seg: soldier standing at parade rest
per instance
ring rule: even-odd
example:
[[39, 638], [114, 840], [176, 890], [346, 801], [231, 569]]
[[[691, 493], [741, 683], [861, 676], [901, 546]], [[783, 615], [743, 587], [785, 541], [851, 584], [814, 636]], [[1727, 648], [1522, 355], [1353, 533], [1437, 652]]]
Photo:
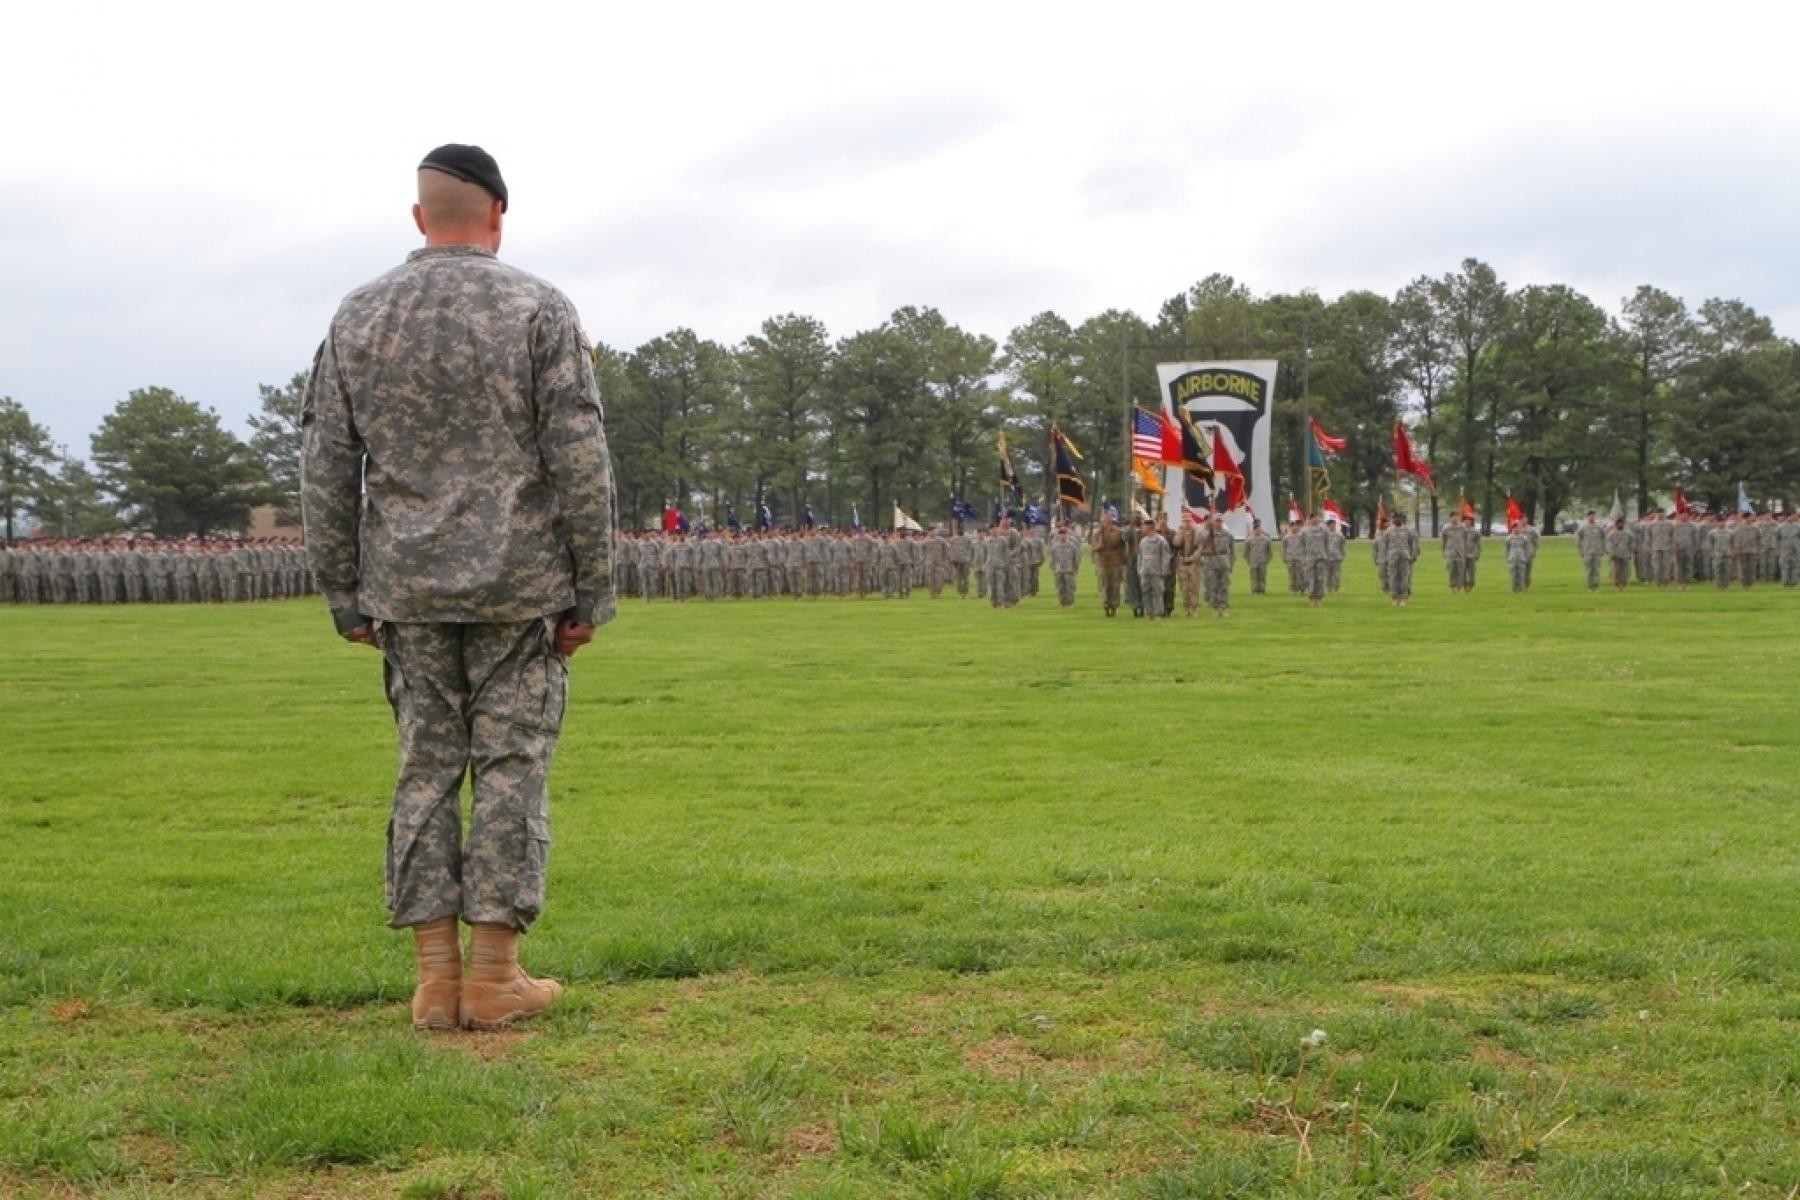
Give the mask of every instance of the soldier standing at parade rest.
[[1606, 555], [1606, 532], [1598, 523], [1596, 510], [1588, 509], [1584, 523], [1577, 529], [1575, 546], [1585, 567], [1588, 590], [1595, 591], [1599, 588], [1601, 576], [1601, 561]]
[[1760, 542], [1758, 531], [1752, 516], [1748, 514], [1738, 514], [1733, 529], [1732, 548], [1737, 578], [1742, 587], [1750, 588], [1756, 580], [1758, 571]]
[[1511, 588], [1514, 593], [1523, 593], [1529, 586], [1528, 572], [1532, 548], [1529, 534], [1520, 522], [1513, 522], [1506, 539], [1505, 558], [1509, 572]]
[[1284, 566], [1288, 579], [1289, 591], [1296, 594], [1304, 594], [1307, 590], [1305, 573], [1300, 546], [1301, 524], [1290, 521], [1282, 533], [1282, 542]]
[[1199, 606], [1200, 589], [1199, 533], [1191, 517], [1183, 520], [1182, 527], [1172, 544], [1175, 566], [1175, 573], [1180, 585], [1184, 615], [1191, 617], [1196, 615]]
[[1250, 531], [1245, 540], [1245, 561], [1250, 570], [1252, 595], [1266, 594], [1267, 571], [1272, 553], [1271, 539], [1263, 528], [1259, 519], [1253, 518]]
[[1441, 549], [1446, 567], [1449, 589], [1453, 594], [1467, 590], [1461, 517], [1452, 515], [1449, 519], [1441, 535]]
[[1101, 521], [1092, 536], [1091, 545], [1094, 561], [1098, 571], [1104, 615], [1109, 618], [1114, 616], [1120, 604], [1126, 553], [1125, 537], [1112, 513], [1109, 509], [1103, 513]]
[[[494, 159], [478, 147], [447, 144], [420, 162], [414, 221], [427, 242], [400, 266], [348, 295], [314, 360], [303, 403], [303, 513], [315, 575], [340, 637], [381, 649], [402, 753], [389, 830], [388, 901], [393, 927], [414, 929], [420, 978], [411, 1009], [414, 1026], [492, 1028], [544, 1011], [562, 992], [559, 983], [528, 977], [518, 965], [517, 941], [542, 910], [550, 829], [546, 780], [564, 716], [569, 658], [613, 615], [611, 471], [591, 353], [571, 302], [553, 286], [497, 260], [508, 193]], [[458, 796], [466, 773], [473, 787], [472, 826], [463, 844]], [[463, 978], [458, 917], [472, 926], [468, 976]]]
[[1057, 535], [1050, 547], [1049, 555], [1059, 603], [1063, 607], [1072, 607], [1076, 598], [1076, 580], [1081, 554], [1081, 543], [1073, 537], [1070, 525], [1066, 521], [1058, 524]]
[[1796, 515], [1791, 511], [1784, 514], [1780, 523], [1777, 541], [1780, 567], [1780, 581], [1784, 587], [1793, 588], [1800, 584], [1800, 521], [1796, 521]]
[[1347, 537], [1335, 518], [1328, 518], [1326, 522], [1326, 589], [1332, 594], [1336, 594], [1340, 589], [1342, 565], [1347, 552]]
[[1206, 602], [1220, 619], [1228, 617], [1230, 580], [1235, 558], [1235, 544], [1231, 533], [1224, 527], [1221, 515], [1216, 512], [1210, 515], [1205, 532], [1201, 535], [1198, 553], [1204, 580]]
[[1391, 525], [1384, 515], [1379, 521], [1371, 539], [1371, 558], [1377, 574], [1379, 586], [1383, 594], [1391, 597], [1392, 593], [1386, 556], [1389, 543], [1385, 535]]
[[1721, 590], [1729, 588], [1734, 578], [1734, 564], [1733, 555], [1734, 531], [1727, 514], [1719, 513], [1707, 536], [1707, 543], [1712, 575], [1716, 587]]
[[1320, 522], [1319, 516], [1315, 513], [1308, 517], [1306, 525], [1302, 529], [1298, 540], [1301, 565], [1307, 585], [1307, 596], [1312, 607], [1320, 607], [1325, 591], [1327, 576], [1327, 534]]
[[1612, 580], [1616, 588], [1622, 591], [1628, 587], [1636, 548], [1634, 533], [1627, 529], [1625, 519], [1621, 517], [1615, 519], [1612, 529], [1606, 534], [1605, 543], [1606, 551], [1611, 563]]
[[1389, 530], [1383, 535], [1387, 543], [1383, 557], [1387, 567], [1390, 598], [1395, 606], [1406, 606], [1410, 600], [1414, 566], [1422, 549], [1417, 531], [1408, 527], [1405, 516], [1397, 513], [1392, 518]]
[[1164, 535], [1165, 521], [1159, 517], [1158, 521], [1142, 539], [1137, 548], [1138, 571], [1145, 616], [1153, 622], [1164, 615], [1164, 585], [1172, 565], [1172, 548]]
[[1674, 524], [1658, 512], [1652, 511], [1646, 515], [1648, 530], [1646, 538], [1651, 558], [1652, 580], [1658, 588], [1666, 587], [1676, 581], [1676, 541]]
[[1131, 608], [1134, 617], [1143, 617], [1145, 613], [1142, 578], [1140, 573], [1138, 556], [1141, 543], [1146, 533], [1143, 517], [1134, 514], [1129, 526], [1124, 532], [1126, 555], [1124, 578], [1127, 607]]

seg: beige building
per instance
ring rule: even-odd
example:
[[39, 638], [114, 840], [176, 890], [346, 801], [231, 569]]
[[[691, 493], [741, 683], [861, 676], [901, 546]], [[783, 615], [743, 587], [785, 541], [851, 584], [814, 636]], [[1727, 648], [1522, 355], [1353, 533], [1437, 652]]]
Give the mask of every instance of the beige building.
[[252, 508], [249, 523], [244, 536], [251, 538], [271, 538], [300, 539], [302, 531], [297, 515], [291, 521], [283, 520], [284, 514], [279, 513], [275, 506], [264, 505]]

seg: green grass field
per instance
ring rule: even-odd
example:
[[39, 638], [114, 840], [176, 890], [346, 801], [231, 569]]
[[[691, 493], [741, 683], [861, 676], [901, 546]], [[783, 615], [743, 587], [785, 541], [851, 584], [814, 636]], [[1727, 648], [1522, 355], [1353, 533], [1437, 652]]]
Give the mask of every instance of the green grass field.
[[1491, 554], [1475, 596], [1450, 597], [1432, 546], [1410, 609], [1388, 607], [1355, 545], [1343, 595], [1318, 612], [1284, 593], [1252, 599], [1240, 569], [1232, 620], [1101, 621], [1087, 572], [1076, 611], [1043, 596], [1007, 613], [970, 600], [628, 605], [575, 664], [570, 716], [554, 776], [550, 905], [525, 947], [527, 967], [572, 983], [567, 1002], [538, 1025], [502, 1035], [417, 1035], [409, 1028], [410, 940], [383, 927], [380, 856], [395, 751], [375, 653], [336, 643], [319, 602], [199, 609], [0, 609], [0, 1195], [175, 1197], [1336, 1197], [1785, 1197], [1800, 1191], [1800, 593], [1773, 588], [1587, 594], [1564, 541], [1546, 543], [1536, 591], [1515, 598]]

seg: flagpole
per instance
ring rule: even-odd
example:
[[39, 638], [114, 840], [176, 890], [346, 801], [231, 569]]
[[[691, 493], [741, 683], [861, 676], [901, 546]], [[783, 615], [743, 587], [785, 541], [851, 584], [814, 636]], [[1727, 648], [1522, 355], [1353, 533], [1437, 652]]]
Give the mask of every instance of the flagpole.
[[1306, 515], [1310, 518], [1315, 511], [1316, 500], [1314, 492], [1314, 481], [1309, 450], [1309, 440], [1312, 436], [1312, 417], [1310, 403], [1310, 314], [1303, 312], [1302, 325], [1302, 374], [1303, 428], [1302, 447], [1303, 469], [1308, 497]]

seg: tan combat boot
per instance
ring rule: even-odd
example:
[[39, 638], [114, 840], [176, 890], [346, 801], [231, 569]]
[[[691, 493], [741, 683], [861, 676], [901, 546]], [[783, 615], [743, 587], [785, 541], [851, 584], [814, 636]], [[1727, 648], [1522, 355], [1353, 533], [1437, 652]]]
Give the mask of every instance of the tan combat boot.
[[517, 956], [518, 930], [491, 924], [474, 924], [472, 930], [468, 976], [461, 990], [460, 1021], [464, 1028], [483, 1030], [498, 1029], [545, 1011], [564, 991], [561, 984], [553, 980], [530, 979], [519, 967]]
[[457, 917], [450, 916], [414, 927], [419, 980], [412, 1002], [413, 1025], [417, 1029], [455, 1029], [458, 1025], [462, 986], [462, 968]]

